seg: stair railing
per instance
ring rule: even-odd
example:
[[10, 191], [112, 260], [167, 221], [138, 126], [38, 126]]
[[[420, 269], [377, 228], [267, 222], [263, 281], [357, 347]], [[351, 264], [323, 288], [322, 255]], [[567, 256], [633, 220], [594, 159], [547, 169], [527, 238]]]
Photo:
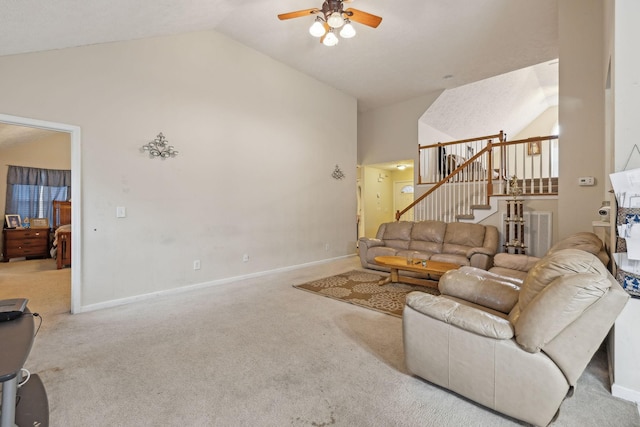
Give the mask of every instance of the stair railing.
[[[511, 177], [516, 176], [516, 181], [523, 195], [552, 195], [557, 193], [558, 136], [538, 137], [506, 142], [504, 133], [501, 131], [495, 135], [419, 147], [419, 172], [417, 189], [428, 187], [425, 192], [404, 210], [396, 212], [396, 220], [401, 220], [403, 215], [412, 212], [414, 220], [442, 220], [448, 222], [458, 221], [462, 219], [473, 219], [473, 209], [488, 208], [492, 196], [510, 196]], [[469, 153], [468, 159], [457, 153]]]

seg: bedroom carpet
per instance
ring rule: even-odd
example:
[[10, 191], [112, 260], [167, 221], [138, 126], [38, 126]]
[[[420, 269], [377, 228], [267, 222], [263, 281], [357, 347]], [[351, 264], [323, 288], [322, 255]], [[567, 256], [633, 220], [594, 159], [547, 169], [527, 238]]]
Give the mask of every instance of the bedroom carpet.
[[[360, 268], [358, 258], [352, 257], [169, 296], [158, 297], [122, 306], [74, 315], [64, 312], [57, 295], [47, 296], [38, 293], [65, 294], [70, 284], [49, 271], [48, 286], [30, 286], [40, 280], [33, 277], [21, 284], [20, 295], [31, 299], [35, 310], [45, 318], [26, 366], [31, 372], [40, 374], [49, 398], [51, 427], [112, 426], [432, 426], [515, 426], [523, 424], [488, 410], [408, 374], [403, 360], [402, 319], [294, 289], [291, 285], [304, 283]], [[640, 426], [637, 405], [610, 396], [605, 352], [600, 350], [580, 379], [574, 396], [566, 400], [553, 427], [614, 426]], [[19, 283], [18, 274], [0, 285], [0, 299], [9, 297], [6, 288]], [[0, 276], [7, 266], [0, 264]]]
[[327, 297], [357, 305], [401, 318], [407, 294], [412, 291], [426, 292], [437, 295], [439, 291], [431, 288], [400, 283], [389, 283], [381, 286], [377, 283], [388, 276], [388, 274], [362, 270], [353, 270], [348, 272], [293, 286], [299, 289], [309, 291]]

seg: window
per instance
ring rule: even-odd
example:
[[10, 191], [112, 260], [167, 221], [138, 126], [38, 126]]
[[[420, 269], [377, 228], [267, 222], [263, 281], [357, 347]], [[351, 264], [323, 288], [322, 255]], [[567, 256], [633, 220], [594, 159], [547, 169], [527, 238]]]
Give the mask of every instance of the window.
[[7, 178], [6, 214], [18, 214], [22, 219], [29, 218], [48, 218], [50, 223], [53, 223], [53, 210], [52, 201], [57, 200], [69, 200], [71, 175], [69, 170], [55, 170], [13, 166], [9, 166]]

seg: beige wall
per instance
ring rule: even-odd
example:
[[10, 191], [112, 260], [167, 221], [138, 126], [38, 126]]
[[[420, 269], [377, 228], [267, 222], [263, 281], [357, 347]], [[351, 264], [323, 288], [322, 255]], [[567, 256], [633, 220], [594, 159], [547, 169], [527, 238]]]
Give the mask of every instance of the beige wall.
[[8, 165], [17, 166], [23, 166], [50, 169], [69, 170], [71, 166], [70, 143], [70, 138], [68, 133], [58, 133], [51, 136], [33, 141], [14, 144], [0, 150], [0, 159], [2, 159], [2, 164], [0, 164], [0, 212], [5, 212], [6, 194], [6, 181]]
[[[416, 182], [415, 172], [418, 164], [418, 120], [442, 92], [438, 91], [433, 93], [389, 106], [358, 114], [358, 164], [364, 166], [404, 159], [414, 159], [414, 167], [408, 172], [414, 177], [410, 179]], [[366, 237], [374, 237], [381, 223], [395, 220], [392, 195], [393, 187], [391, 180], [381, 183], [377, 183], [377, 177], [380, 172], [371, 170], [369, 173], [363, 172], [364, 177], [362, 184], [364, 231]], [[382, 201], [378, 199], [378, 193], [385, 194]]]
[[509, 140], [516, 140], [534, 137], [552, 135], [553, 128], [558, 122], [558, 106], [554, 106], [547, 109], [537, 117], [521, 131], [516, 135], [512, 137], [510, 135]]
[[[83, 310], [126, 301], [138, 296], [304, 264], [352, 254], [355, 248], [357, 113], [357, 100], [212, 31], [11, 56], [1, 58], [0, 111], [6, 114], [81, 127], [82, 197], [82, 275], [80, 285]], [[180, 153], [175, 159], [152, 160], [140, 152], [140, 147], [161, 132]], [[337, 181], [330, 176], [337, 163], [347, 177]], [[115, 218], [117, 206], [127, 207], [127, 218]], [[332, 123], [331, 138], [326, 137], [326, 123]], [[201, 270], [192, 270], [195, 259], [201, 260]], [[244, 253], [250, 256], [249, 262], [242, 262]]]
[[[559, 78], [560, 166], [559, 198], [558, 202], [559, 216], [559, 234], [561, 238], [579, 231], [592, 230], [592, 221], [598, 219], [597, 211], [601, 204], [609, 179], [605, 175], [604, 112], [605, 68], [603, 60], [604, 42], [604, 33], [603, 4], [601, 0], [559, 0], [559, 7]], [[582, 187], [578, 185], [578, 178], [584, 176], [594, 176], [597, 184], [591, 187]]]
[[438, 91], [423, 96], [389, 106], [361, 113], [358, 117], [358, 165], [368, 165], [402, 159], [413, 159], [416, 166], [418, 162], [418, 120], [442, 92]]

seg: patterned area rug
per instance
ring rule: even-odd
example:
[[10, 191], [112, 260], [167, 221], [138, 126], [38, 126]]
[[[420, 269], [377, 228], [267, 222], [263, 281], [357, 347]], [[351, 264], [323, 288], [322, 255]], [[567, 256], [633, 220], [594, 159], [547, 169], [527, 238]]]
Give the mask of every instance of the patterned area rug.
[[406, 296], [410, 291], [419, 291], [438, 295], [439, 293], [436, 289], [399, 283], [390, 283], [381, 286], [377, 283], [389, 274], [359, 270], [348, 272], [299, 285], [294, 285], [296, 288], [312, 292], [335, 299], [364, 307], [395, 316], [401, 318]]

